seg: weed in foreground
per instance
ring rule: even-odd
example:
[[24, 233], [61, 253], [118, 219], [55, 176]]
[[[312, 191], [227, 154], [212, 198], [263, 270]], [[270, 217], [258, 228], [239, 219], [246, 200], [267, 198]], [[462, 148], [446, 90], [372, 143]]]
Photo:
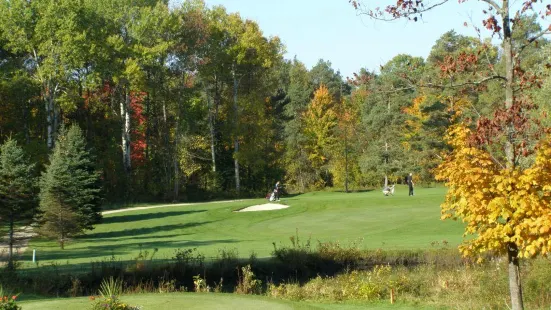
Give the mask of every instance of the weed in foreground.
[[111, 277], [107, 280], [103, 280], [100, 287], [99, 292], [99, 298], [92, 296], [90, 298], [93, 302], [91, 309], [94, 310], [139, 310], [142, 308], [137, 306], [132, 306], [121, 301], [119, 296], [122, 294], [123, 286], [122, 280]]

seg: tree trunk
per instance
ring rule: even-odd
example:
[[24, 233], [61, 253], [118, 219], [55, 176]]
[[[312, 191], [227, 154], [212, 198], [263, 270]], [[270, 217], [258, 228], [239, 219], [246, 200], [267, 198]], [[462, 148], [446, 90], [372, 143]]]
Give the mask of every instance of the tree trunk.
[[211, 103], [209, 95], [208, 90], [205, 90], [207, 101], [208, 110], [209, 126], [211, 139], [210, 144], [211, 151], [212, 171], [216, 173], [216, 157], [215, 138], [216, 140], [215, 133], [213, 109], [211, 105]]
[[29, 126], [29, 122], [28, 111], [30, 107], [30, 99], [29, 102], [28, 100], [23, 108], [23, 112], [24, 128], [25, 138], [26, 144], [29, 144], [31, 142], [30, 135]]
[[[385, 173], [384, 188], [387, 188], [388, 186], [388, 176], [387, 174], [388, 168], [389, 148], [388, 141], [385, 136], [385, 165], [384, 170], [385, 168]], [[387, 98], [387, 117], [390, 117], [391, 112], [390, 109], [391, 107], [389, 98]], [[385, 128], [387, 127], [386, 124], [386, 120], [385, 123]]]
[[49, 149], [53, 149], [55, 141], [54, 136], [54, 113], [53, 109], [54, 101], [53, 95], [51, 93], [47, 93], [45, 100], [46, 117], [47, 125], [47, 146]]
[[384, 188], [388, 187], [388, 177], [387, 173], [388, 159], [388, 152], [389, 146], [388, 148], [388, 143], [385, 139], [385, 159], [384, 166], [385, 164], [384, 170], [385, 168], [384, 184]]
[[8, 262], [8, 269], [13, 269], [13, 254], [14, 234], [14, 220], [13, 215], [11, 215], [9, 221], [10, 219], [9, 226], [9, 243]]
[[174, 180], [173, 197], [173, 201], [178, 201], [180, 184], [179, 179], [179, 164], [178, 157], [176, 156], [174, 156], [173, 160], [174, 176]]
[[349, 192], [348, 187], [348, 145], [347, 136], [347, 132], [345, 132], [344, 142], [345, 142], [345, 181], [345, 192], [347, 193]]
[[514, 310], [520, 310], [524, 309], [523, 306], [522, 290], [520, 273], [520, 269], [518, 253], [518, 249], [515, 243], [510, 243], [508, 246], [508, 262], [509, 284], [510, 292], [512, 308]]
[[43, 83], [43, 98], [45, 102], [46, 113], [47, 127], [47, 145], [49, 149], [53, 149], [55, 143], [56, 135], [59, 123], [60, 108], [56, 106], [56, 96], [58, 85], [53, 85], [53, 81], [49, 80]]
[[236, 192], [239, 193], [240, 189], [239, 163], [238, 157], [239, 147], [239, 142], [238, 138], [239, 128], [238, 119], [239, 121], [238, 108], [238, 82], [235, 70], [236, 70], [234, 63], [232, 72], [233, 78], [233, 97], [234, 105], [233, 103], [234, 113], [234, 124], [235, 128], [234, 137], [234, 164]]
[[131, 135], [130, 137], [131, 128], [130, 93], [123, 89], [123, 97], [120, 103], [121, 114], [122, 126], [122, 131], [121, 138], [123, 158], [123, 165], [126, 173], [129, 174], [131, 171]]
[[[514, 76], [513, 51], [512, 44], [512, 35], [510, 26], [509, 11], [509, 0], [504, 0], [502, 8], [504, 38], [503, 41], [503, 45], [506, 74], [505, 97], [505, 106], [508, 110], [513, 106], [514, 100], [514, 88], [513, 90]], [[508, 124], [507, 129], [508, 133], [507, 136], [507, 140], [505, 144], [505, 151], [507, 159], [507, 168], [514, 168], [515, 163], [513, 145], [513, 141], [512, 141], [514, 129], [513, 124]]]
[[153, 86], [153, 96], [150, 96], [149, 92], [148, 91], [145, 103], [145, 116], [146, 120], [145, 125], [145, 156], [146, 162], [148, 162], [150, 149], [150, 134], [151, 128], [150, 121], [150, 117], [151, 111], [150, 113], [151, 105], [151, 97], [156, 98], [154, 88]]
[[55, 145], [55, 141], [57, 138], [57, 133], [59, 126], [61, 114], [60, 107], [56, 106], [55, 102], [56, 101], [52, 102], [53, 118], [52, 138], [54, 142], [54, 146]]
[[179, 165], [178, 154], [180, 138], [180, 130], [181, 108], [182, 104], [181, 101], [182, 95], [178, 92], [178, 101], [177, 114], [175, 118], [175, 134], [174, 143], [173, 166], [173, 172], [174, 176], [173, 185], [173, 201], [178, 201], [180, 184], [179, 175], [180, 170]]
[[[505, 62], [506, 77], [505, 94], [505, 106], [508, 110], [513, 106], [515, 98], [513, 85], [514, 81], [514, 70], [513, 55], [512, 36], [510, 24], [509, 7], [509, 0], [503, 0], [501, 9], [502, 9], [501, 15], [503, 19], [503, 55]], [[520, 268], [518, 254], [518, 248], [516, 244], [511, 243], [508, 245], [509, 283], [511, 302], [513, 310], [520, 310], [524, 309], [523, 305], [522, 290], [520, 276]], [[514, 126], [510, 122], [507, 126], [507, 139], [505, 143], [505, 153], [507, 160], [507, 169], [515, 169], [516, 161], [514, 151]]]
[[175, 130], [176, 136], [174, 142], [174, 146], [173, 167], [174, 178], [173, 183], [173, 201], [177, 201], [179, 196], [179, 190], [180, 186], [179, 173], [180, 168], [179, 167], [178, 153], [179, 143], [179, 135], [180, 137], [179, 128], [179, 118], [177, 118], [177, 121]]

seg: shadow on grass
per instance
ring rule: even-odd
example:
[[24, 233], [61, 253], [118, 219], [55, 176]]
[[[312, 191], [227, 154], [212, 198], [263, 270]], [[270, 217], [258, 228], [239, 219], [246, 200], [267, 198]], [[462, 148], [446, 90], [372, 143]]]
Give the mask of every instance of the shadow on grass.
[[[374, 189], [364, 189], [360, 190], [349, 190], [348, 193], [366, 193], [374, 191]], [[346, 191], [344, 190], [337, 190], [334, 192], [342, 193], [346, 193]]]
[[118, 260], [122, 259], [127, 260], [129, 254], [136, 255], [137, 250], [147, 251], [152, 254], [155, 249], [173, 248], [173, 250], [187, 248], [195, 248], [209, 245], [218, 244], [222, 245], [236, 243], [243, 240], [229, 239], [224, 239], [220, 240], [210, 240], [206, 241], [188, 240], [159, 240], [147, 242], [142, 242], [126, 243], [123, 245], [94, 245], [79, 249], [74, 249], [58, 250], [39, 253], [38, 258], [39, 262], [43, 261], [76, 259], [89, 258], [90, 261], [82, 264], [88, 264], [94, 261], [94, 259], [101, 258], [106, 259], [110, 256]]
[[[91, 242], [95, 239], [114, 238], [118, 239], [119, 238], [132, 236], [133, 237], [143, 235], [147, 235], [160, 232], [164, 233], [176, 230], [181, 230], [196, 227], [207, 224], [213, 223], [215, 221], [208, 221], [204, 222], [194, 222], [182, 224], [166, 225], [152, 226], [154, 227], [137, 228], [100, 232], [90, 233], [77, 238], [82, 241], [87, 241]], [[163, 238], [160, 235], [159, 238]]]
[[140, 221], [147, 220], [159, 219], [168, 217], [179, 216], [190, 214], [206, 212], [206, 210], [187, 210], [185, 211], [177, 211], [163, 212], [161, 211], [153, 213], [149, 213], [126, 215], [121, 215], [106, 217], [103, 218], [102, 223], [104, 224], [123, 223]]

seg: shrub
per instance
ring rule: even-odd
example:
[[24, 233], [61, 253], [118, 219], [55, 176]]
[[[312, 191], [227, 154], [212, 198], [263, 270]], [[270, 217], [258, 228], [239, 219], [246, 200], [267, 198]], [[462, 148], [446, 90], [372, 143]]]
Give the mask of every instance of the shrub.
[[14, 295], [12, 294], [8, 291], [1, 285], [0, 286], [0, 310], [20, 310], [21, 308], [20, 306], [16, 305], [16, 300], [18, 296], [18, 294]]
[[359, 246], [363, 240], [359, 239], [355, 242], [354, 242], [347, 246], [343, 246], [338, 242], [318, 242], [318, 252], [321, 258], [325, 260], [333, 261], [342, 265], [349, 266], [354, 266], [363, 259], [363, 255], [365, 251], [362, 251]]
[[119, 297], [123, 290], [122, 280], [111, 277], [107, 280], [103, 280], [98, 293], [102, 296], [98, 298], [92, 297], [89, 298], [94, 302], [92, 305], [92, 310], [140, 310], [141, 308], [136, 306], [132, 306], [125, 303], [120, 300]]
[[241, 272], [239, 274], [238, 281], [236, 289], [236, 293], [241, 294], [260, 294], [262, 286], [262, 281], [256, 279], [254, 274], [251, 269], [250, 265], [241, 268]]
[[195, 275], [197, 276], [193, 276], [194, 290], [194, 291], [199, 293], [204, 292], [210, 292], [210, 287], [206, 284], [206, 280], [200, 277], [202, 276], [198, 275]]
[[323, 278], [319, 276], [302, 286], [295, 284], [283, 284], [279, 286], [269, 285], [268, 290], [268, 296], [297, 300], [343, 301], [344, 300], [357, 300], [370, 301], [388, 298], [392, 289], [399, 291], [406, 286], [408, 279], [400, 272], [395, 272], [392, 267], [388, 266], [377, 266], [371, 271], [363, 271], [365, 272], [354, 271], [333, 277]]
[[122, 284], [122, 280], [118, 279], [114, 279], [113, 277], [110, 277], [109, 280], [103, 280], [100, 286], [99, 292], [102, 297], [106, 298], [114, 296], [118, 296], [122, 294], [123, 290]]
[[92, 305], [92, 310], [139, 310], [142, 308], [141, 307], [129, 305], [123, 302], [116, 296], [112, 296], [112, 297], [103, 298], [99, 299], [94, 299], [96, 298], [92, 297], [91, 300], [95, 301]]
[[0, 294], [1, 299], [0, 302], [0, 310], [21, 310], [22, 308], [16, 304], [17, 295], [11, 296], [12, 297], [6, 296], [2, 296], [4, 295]]

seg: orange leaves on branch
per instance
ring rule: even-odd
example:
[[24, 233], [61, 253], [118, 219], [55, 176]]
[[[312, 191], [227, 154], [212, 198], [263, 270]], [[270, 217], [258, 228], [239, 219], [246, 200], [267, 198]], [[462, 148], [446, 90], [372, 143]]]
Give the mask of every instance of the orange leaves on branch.
[[445, 56], [444, 60], [438, 63], [441, 73], [443, 77], [449, 77], [453, 76], [458, 73], [471, 72], [476, 72], [477, 68], [478, 58], [478, 54], [462, 52], [456, 57], [449, 55]]
[[524, 2], [521, 11], [521, 13], [524, 13], [529, 10], [533, 10], [533, 6], [531, 6], [535, 3], [537, 3], [537, 0], [529, 0]]
[[514, 68], [514, 75], [518, 77], [518, 85], [520, 90], [522, 90], [534, 88], [541, 88], [543, 84], [543, 79], [535, 73], [527, 72], [521, 68], [520, 64], [517, 63]]
[[494, 33], [499, 33], [501, 30], [502, 29], [498, 22], [496, 18], [492, 15], [485, 20], [483, 20], [483, 24], [487, 29], [492, 31]]
[[477, 255], [485, 252], [506, 253], [508, 244], [515, 243], [520, 250], [519, 257], [530, 257], [540, 254], [544, 255], [551, 252], [551, 219], [551, 187], [548, 182], [551, 178], [551, 139], [547, 138], [539, 143], [534, 163], [528, 168], [505, 169], [495, 163], [490, 154], [484, 150], [469, 145], [468, 141], [473, 132], [464, 125], [455, 125], [448, 130], [447, 140], [455, 149], [436, 170], [436, 179], [445, 181], [449, 190], [441, 207], [442, 219], [453, 218], [460, 219], [466, 224], [465, 235], [473, 235], [459, 247], [464, 255]]
[[354, 72], [353, 74], [353, 78], [351, 78], [347, 77], [347, 83], [351, 85], [356, 86], [366, 85], [371, 81], [372, 81], [374, 76], [365, 72], [361, 72], [360, 74]]
[[494, 113], [493, 118], [482, 117], [477, 120], [476, 129], [467, 140], [468, 144], [473, 147], [482, 147], [501, 143], [502, 139], [509, 135], [509, 140], [514, 141], [513, 146], [515, 159], [528, 156], [534, 152], [534, 148], [530, 148], [527, 144], [527, 141], [538, 141], [545, 132], [541, 120], [530, 116], [531, 111], [535, 109], [536, 106], [529, 102], [518, 98], [510, 108], [503, 108], [497, 109]]

